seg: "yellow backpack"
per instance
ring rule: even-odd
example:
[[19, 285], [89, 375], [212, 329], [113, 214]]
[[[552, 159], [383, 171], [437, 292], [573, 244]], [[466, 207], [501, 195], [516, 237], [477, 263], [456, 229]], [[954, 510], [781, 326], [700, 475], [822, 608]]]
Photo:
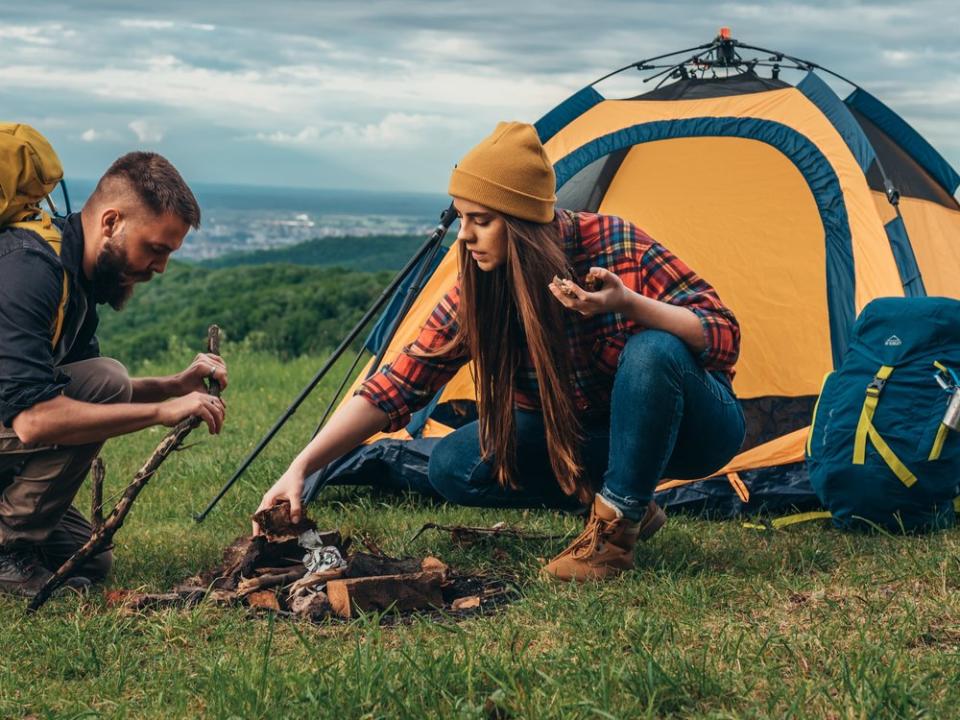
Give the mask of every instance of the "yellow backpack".
[[[44, 239], [59, 256], [61, 252], [61, 234], [48, 213], [40, 208], [40, 202], [52, 192], [63, 178], [63, 170], [59, 158], [46, 138], [32, 127], [21, 123], [0, 123], [0, 228], [15, 227], [32, 231]], [[61, 335], [69, 291], [69, 280], [65, 270], [61, 301], [53, 322], [52, 346], [56, 347]]]

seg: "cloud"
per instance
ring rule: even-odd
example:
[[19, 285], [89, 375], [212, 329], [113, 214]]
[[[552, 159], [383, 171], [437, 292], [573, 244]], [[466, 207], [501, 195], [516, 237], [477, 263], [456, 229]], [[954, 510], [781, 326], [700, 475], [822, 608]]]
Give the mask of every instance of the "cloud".
[[282, 131], [277, 131], [269, 133], [259, 132], [255, 135], [256, 139], [264, 141], [278, 144], [299, 145], [316, 142], [321, 136], [321, 130], [315, 126], [307, 126], [298, 132], [293, 133]]
[[161, 19], [131, 18], [120, 19], [118, 24], [122, 27], [130, 29], [157, 30], [170, 30], [180, 27], [185, 27], [193, 30], [205, 32], [214, 32], [218, 27], [214, 24], [202, 22], [176, 22], [171, 20]]
[[107, 142], [117, 142], [123, 139], [119, 133], [111, 129], [103, 129], [89, 128], [80, 134], [80, 138], [84, 143]]
[[150, 121], [145, 119], [132, 120], [127, 126], [135, 134], [141, 143], [156, 143], [162, 141], [164, 136], [164, 130]]
[[25, 43], [30, 45], [51, 46], [57, 43], [68, 32], [71, 36], [74, 31], [68, 31], [61, 25], [32, 25], [28, 26], [20, 25], [5, 24], [0, 26], [0, 38]]
[[164, 30], [171, 29], [175, 26], [175, 22], [168, 20], [140, 19], [122, 19], [118, 22], [122, 27], [136, 29]]
[[295, 132], [289, 131], [259, 132], [254, 135], [254, 139], [273, 144], [322, 148], [364, 147], [378, 148], [421, 145], [430, 141], [437, 132], [454, 131], [463, 127], [463, 123], [457, 119], [419, 114], [389, 113], [378, 122], [368, 123], [345, 122], [308, 125]]

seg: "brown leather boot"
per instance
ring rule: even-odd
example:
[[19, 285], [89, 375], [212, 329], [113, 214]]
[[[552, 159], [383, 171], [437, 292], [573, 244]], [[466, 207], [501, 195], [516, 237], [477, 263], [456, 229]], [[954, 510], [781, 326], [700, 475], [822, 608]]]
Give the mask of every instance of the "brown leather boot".
[[[46, 583], [53, 573], [41, 565], [33, 549], [24, 547], [5, 548], [0, 545], [0, 593], [15, 595], [32, 599]], [[86, 577], [74, 576], [65, 582], [64, 586], [79, 590], [86, 589], [91, 583]]]
[[634, 549], [637, 542], [648, 539], [666, 523], [666, 515], [654, 501], [650, 502], [644, 515], [639, 522], [633, 522], [625, 518], [620, 510], [609, 503], [598, 494], [595, 498], [585, 529], [565, 550], [547, 564], [540, 572], [544, 575], [558, 580], [579, 582], [608, 579], [634, 567]]

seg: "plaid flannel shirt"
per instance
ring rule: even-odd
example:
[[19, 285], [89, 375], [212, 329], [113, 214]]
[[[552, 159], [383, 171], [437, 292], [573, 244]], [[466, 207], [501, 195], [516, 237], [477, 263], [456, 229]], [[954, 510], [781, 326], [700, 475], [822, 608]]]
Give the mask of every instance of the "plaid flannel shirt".
[[[699, 318], [707, 345], [697, 359], [705, 369], [724, 375], [731, 382], [740, 346], [739, 324], [731, 311], [722, 304], [715, 290], [678, 258], [631, 223], [614, 216], [558, 210], [565, 252], [578, 283], [582, 285], [589, 268], [596, 265], [617, 274], [628, 288], [653, 299], [689, 308]], [[470, 358], [465, 354], [429, 358], [415, 357], [415, 351], [432, 351], [446, 344], [455, 335], [460, 289], [457, 283], [439, 302], [417, 338], [391, 363], [366, 380], [356, 392], [389, 415], [388, 431], [398, 430], [408, 423], [412, 413], [424, 407]], [[608, 411], [619, 355], [630, 336], [646, 328], [617, 313], [600, 314], [587, 318], [571, 312], [568, 316], [567, 338], [573, 358], [572, 381], [576, 406], [582, 414]], [[524, 349], [515, 381], [517, 408], [530, 410], [540, 409], [539, 388], [530, 354]]]

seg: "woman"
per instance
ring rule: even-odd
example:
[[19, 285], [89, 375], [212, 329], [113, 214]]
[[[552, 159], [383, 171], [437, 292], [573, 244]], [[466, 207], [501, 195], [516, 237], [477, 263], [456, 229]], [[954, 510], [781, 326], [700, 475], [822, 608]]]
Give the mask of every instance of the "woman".
[[547, 575], [564, 580], [605, 579], [632, 567], [635, 543], [648, 538], [666, 522], [664, 512], [650, 499], [660, 477], [690, 478], [706, 476], [726, 463], [739, 449], [744, 433], [743, 415], [730, 386], [739, 347], [739, 326], [713, 289], [672, 254], [633, 225], [614, 217], [555, 209], [555, 174], [532, 125], [502, 123], [453, 170], [449, 188], [460, 218], [460, 277], [439, 304], [417, 338], [395, 361], [367, 380], [301, 453], [263, 498], [261, 509], [286, 498], [299, 516], [304, 478], [380, 431], [401, 429], [469, 359], [474, 362], [479, 418], [443, 438], [432, 451], [428, 472], [430, 485], [448, 501], [469, 505], [566, 507], [589, 502], [590, 512], [585, 531], [543, 569]]

